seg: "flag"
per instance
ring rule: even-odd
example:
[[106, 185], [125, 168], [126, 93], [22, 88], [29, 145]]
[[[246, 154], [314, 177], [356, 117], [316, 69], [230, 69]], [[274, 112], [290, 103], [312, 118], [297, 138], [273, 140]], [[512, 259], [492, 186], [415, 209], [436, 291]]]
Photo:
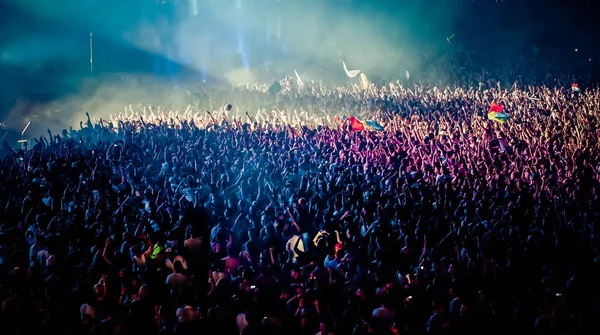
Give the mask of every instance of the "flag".
[[494, 112], [498, 112], [498, 113], [503, 111], [504, 107], [505, 106], [497, 104], [494, 102], [492, 102], [490, 106], [489, 114], [490, 113]]
[[346, 73], [349, 78], [354, 78], [362, 71], [358, 70], [348, 70], [344, 61], [342, 61], [344, 69]]
[[384, 129], [384, 127], [380, 125], [377, 121], [373, 120], [365, 120], [364, 123], [367, 129], [375, 131], [383, 131]]
[[274, 83], [270, 86], [268, 90], [269, 94], [274, 95], [278, 93], [282, 90], [282, 86], [281, 85], [278, 81], [274, 81]]
[[490, 106], [490, 109], [488, 113], [488, 119], [491, 120], [501, 123], [503, 123], [507, 121], [510, 117], [507, 113], [503, 113], [504, 106], [502, 105], [497, 104], [493, 101]]
[[360, 73], [361, 80], [362, 82], [362, 87], [364, 91], [368, 90], [369, 86], [369, 82], [366, 75], [364, 73]]
[[573, 92], [580, 92], [580, 89], [578, 83], [572, 83], [571, 87]]
[[348, 116], [347, 119], [350, 123], [352, 131], [356, 131], [365, 130], [365, 124], [353, 116]]
[[294, 71], [297, 79], [297, 83], [299, 87], [302, 87], [304, 85], [303, 82], [300, 77], [297, 71], [295, 69]]
[[508, 114], [500, 112], [492, 112], [488, 113], [488, 119], [491, 120], [498, 122], [502, 124], [506, 122], [510, 117]]
[[361, 131], [365, 130], [374, 131], [385, 131], [384, 127], [374, 120], [368, 120], [364, 121], [357, 118], [353, 116], [349, 116], [343, 115], [342, 117], [336, 116], [333, 118], [335, 122], [341, 125], [347, 121], [349, 122], [353, 131]]

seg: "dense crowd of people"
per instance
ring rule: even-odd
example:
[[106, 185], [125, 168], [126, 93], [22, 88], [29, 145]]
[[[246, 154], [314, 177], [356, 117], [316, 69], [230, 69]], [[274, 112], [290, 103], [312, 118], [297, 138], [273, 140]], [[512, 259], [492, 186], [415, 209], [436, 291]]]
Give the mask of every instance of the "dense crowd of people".
[[[600, 157], [598, 147], [600, 89], [573, 92], [570, 87], [515, 84], [507, 89], [488, 81], [472, 88], [439, 88], [427, 85], [402, 86], [399, 82], [368, 86], [329, 87], [316, 83], [300, 85], [288, 77], [275, 97], [266, 86], [239, 87], [229, 92], [233, 105], [211, 106], [224, 95], [216, 89], [203, 92], [201, 101], [178, 113], [156, 106], [132, 106], [104, 121], [88, 114], [81, 127], [35, 139], [18, 151], [5, 143], [0, 150], [0, 209], [0, 320], [4, 334], [51, 332], [70, 334], [191, 334], [200, 332], [234, 334], [448, 334], [471, 332], [504, 333], [511, 331], [540, 334], [587, 334], [599, 327], [600, 302], [597, 287], [600, 246], [598, 231]], [[344, 114], [377, 121], [385, 127], [384, 132], [353, 131], [347, 122], [336, 122]], [[491, 102], [503, 105], [511, 119], [502, 124], [487, 119]]]

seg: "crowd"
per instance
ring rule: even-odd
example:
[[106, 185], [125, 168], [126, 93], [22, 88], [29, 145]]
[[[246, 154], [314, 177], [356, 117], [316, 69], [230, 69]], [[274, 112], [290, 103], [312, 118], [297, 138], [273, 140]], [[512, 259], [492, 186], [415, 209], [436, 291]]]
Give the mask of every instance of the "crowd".
[[[520, 331], [531, 334], [588, 334], [599, 328], [600, 301], [597, 286], [600, 250], [598, 231], [600, 157], [598, 147], [600, 89], [588, 89], [575, 93], [565, 87], [482, 84], [473, 88], [403, 87], [398, 81], [364, 90], [357, 86], [329, 87], [313, 83], [300, 87], [290, 78], [275, 98], [265, 86], [235, 88], [233, 105], [207, 109], [194, 104], [180, 113], [153, 106], [130, 107], [104, 121], [88, 114], [81, 127], [35, 139], [18, 151], [5, 143], [0, 151], [0, 297], [2, 334], [60, 333], [65, 334], [186, 334], [198, 333], [249, 334], [441, 334]], [[333, 121], [343, 114], [379, 121], [386, 129], [380, 132], [352, 131], [348, 124]], [[491, 102], [502, 104], [511, 118], [504, 125], [486, 119]]]

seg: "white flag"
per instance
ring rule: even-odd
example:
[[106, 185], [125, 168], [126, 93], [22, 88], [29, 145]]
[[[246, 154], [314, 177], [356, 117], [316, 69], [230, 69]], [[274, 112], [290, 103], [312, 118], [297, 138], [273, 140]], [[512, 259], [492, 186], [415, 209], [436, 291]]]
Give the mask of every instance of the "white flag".
[[344, 61], [342, 61], [344, 69], [346, 73], [349, 78], [354, 78], [362, 71], [358, 70], [348, 70]]
[[410, 74], [408, 70], [406, 70], [405, 75], [407, 80], [411, 79], [410, 78]]
[[364, 73], [361, 73], [360, 75], [363, 88], [364, 91], [368, 90], [370, 84], [367, 77]]
[[297, 79], [297, 83], [299, 87], [302, 87], [304, 85], [303, 82], [300, 77], [297, 71], [295, 69], [294, 71]]
[[31, 121], [29, 121], [25, 127], [22, 132], [22, 137], [26, 131], [27, 130], [31, 123]]

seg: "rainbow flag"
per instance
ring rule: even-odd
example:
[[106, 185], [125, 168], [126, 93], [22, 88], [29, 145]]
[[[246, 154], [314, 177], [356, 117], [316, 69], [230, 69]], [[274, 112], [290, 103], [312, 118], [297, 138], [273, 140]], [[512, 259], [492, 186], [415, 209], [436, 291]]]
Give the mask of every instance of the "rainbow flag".
[[503, 112], [505, 106], [497, 104], [493, 101], [490, 106], [490, 109], [488, 113], [488, 119], [491, 120], [498, 122], [502, 124], [506, 122], [510, 117], [509, 115]]
[[384, 131], [384, 127], [374, 120], [365, 120], [364, 123], [366, 128], [373, 131]]
[[505, 106], [497, 104], [494, 102], [493, 101], [490, 105], [490, 109], [489, 113], [496, 112], [502, 112]]
[[386, 129], [375, 120], [360, 120], [353, 116], [347, 116], [345, 115], [340, 118], [334, 115], [334, 121], [339, 124], [339, 121], [345, 122], [349, 122], [353, 131], [360, 131], [364, 130], [375, 131], [383, 131]]
[[506, 122], [506, 121], [510, 119], [510, 117], [508, 114], [504, 113], [498, 113], [494, 112], [488, 114], [488, 119], [491, 120], [495, 121], [502, 124]]
[[347, 116], [347, 121], [350, 123], [352, 131], [358, 131], [365, 130], [365, 124], [360, 120], [353, 116], [349, 116], [348, 118]]

